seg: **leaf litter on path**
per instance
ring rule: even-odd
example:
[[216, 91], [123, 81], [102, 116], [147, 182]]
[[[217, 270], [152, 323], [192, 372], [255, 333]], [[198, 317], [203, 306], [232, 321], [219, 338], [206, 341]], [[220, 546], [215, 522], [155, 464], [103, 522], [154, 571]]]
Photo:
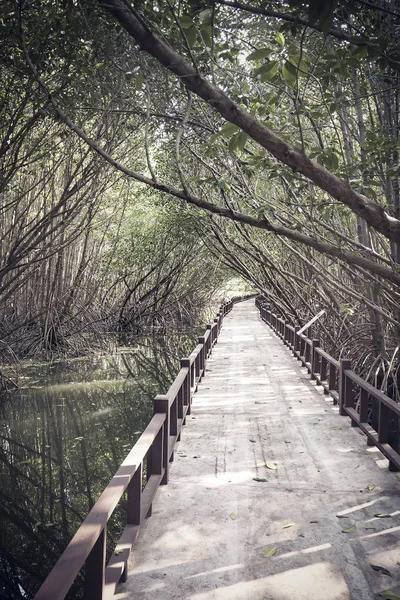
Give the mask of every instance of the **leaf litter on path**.
[[400, 600], [400, 595], [399, 595], [395, 593], [390, 590], [388, 590], [381, 592], [379, 595], [385, 600]]
[[392, 577], [392, 575], [389, 570], [384, 567], [377, 565], [370, 564], [371, 568], [376, 571], [388, 576]]
[[357, 528], [356, 529], [356, 524], [353, 524], [353, 525], [347, 528], [343, 529], [342, 530], [343, 533], [351, 533], [355, 532]]
[[264, 552], [263, 557], [267, 558], [268, 557], [272, 557], [277, 552], [278, 548], [279, 547], [269, 547], [271, 548], [267, 548]]

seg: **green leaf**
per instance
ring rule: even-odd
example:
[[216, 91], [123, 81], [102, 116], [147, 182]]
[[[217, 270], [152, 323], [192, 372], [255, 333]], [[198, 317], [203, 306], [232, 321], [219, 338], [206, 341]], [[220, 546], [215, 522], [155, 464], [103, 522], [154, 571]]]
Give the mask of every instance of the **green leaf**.
[[137, 91], [141, 91], [142, 90], [142, 86], [144, 81], [144, 77], [143, 73], [140, 72], [136, 75], [135, 80], [135, 86]]
[[114, 555], [118, 555], [122, 553], [124, 550], [122, 549], [117, 549], [114, 551]]
[[183, 29], [188, 29], [194, 25], [192, 18], [188, 15], [182, 15], [179, 20], [180, 24]]
[[269, 481], [265, 478], [260, 478], [257, 477], [253, 478], [254, 481], [259, 482], [265, 482]]
[[232, 153], [235, 151], [237, 138], [237, 134], [234, 134], [230, 139], [228, 144], [228, 148], [231, 153]]
[[336, 170], [338, 168], [339, 164], [339, 160], [337, 155], [335, 152], [331, 151], [330, 158], [331, 156], [331, 168], [332, 170]]
[[219, 133], [225, 137], [230, 137], [231, 135], [239, 130], [239, 127], [233, 123], [227, 122], [221, 128], [219, 132]]
[[263, 557], [272, 557], [277, 551], [278, 547], [269, 547], [271, 548], [267, 548], [264, 552]]
[[352, 533], [356, 531], [356, 524], [353, 524], [353, 525], [349, 527], [342, 530], [343, 533]]
[[368, 55], [368, 47], [366, 46], [357, 47], [357, 48], [351, 52], [351, 56], [356, 58], [360, 59]]
[[193, 26], [186, 30], [186, 33], [185, 31], [187, 41], [190, 48], [194, 46], [196, 42], [197, 34], [196, 28]]
[[277, 468], [277, 464], [274, 462], [267, 462], [266, 465], [267, 468], [271, 470], [276, 470]]
[[292, 71], [293, 67], [288, 61], [286, 61], [282, 68], [282, 75], [284, 80], [290, 87], [294, 87], [296, 83], [296, 79], [297, 81], [296, 75], [294, 75]]
[[243, 150], [245, 145], [248, 138], [247, 134], [243, 131], [242, 131], [237, 135], [236, 140], [236, 149], [240, 151], [242, 151]]
[[341, 430], [342, 428], [338, 426], [337, 426], [332, 429], [334, 430]]
[[375, 484], [370, 484], [369, 486], [368, 484], [368, 489], [369, 491], [373, 491], [375, 488], [376, 487]]
[[381, 592], [379, 595], [385, 600], [400, 600], [400, 595], [399, 595], [395, 593], [390, 590], [388, 590]]
[[201, 33], [204, 43], [206, 47], [211, 48], [212, 46], [212, 39], [209, 32], [207, 28], [203, 27], [201, 29]]
[[285, 45], [285, 39], [284, 35], [280, 32], [277, 32], [275, 36], [275, 40], [279, 45], [282, 49]]
[[266, 48], [261, 48], [256, 50], [249, 54], [245, 59], [249, 61], [258, 60], [265, 58], [270, 54], [271, 50], [272, 49]]
[[297, 524], [293, 523], [287, 523], [289, 524], [285, 524], [283, 527], [283, 529], [289, 528], [294, 526]]
[[237, 519], [237, 515], [235, 513], [231, 513], [230, 516], [231, 520], [235, 520]]
[[297, 48], [294, 48], [290, 54], [289, 52], [289, 58], [288, 60], [289, 64], [293, 66], [291, 70], [294, 75], [297, 73], [300, 77], [306, 77], [308, 73], [309, 69], [309, 60], [305, 54], [300, 55]]
[[269, 81], [275, 76], [278, 71], [279, 67], [279, 61], [275, 60], [277, 61], [271, 61], [262, 67], [263, 69], [262, 73], [261, 74], [261, 80], [262, 82]]
[[321, 22], [321, 29], [323, 33], [327, 36], [331, 30], [333, 22], [334, 16], [334, 10], [332, 9], [328, 14]]
[[381, 573], [388, 576], [392, 577], [392, 575], [389, 570], [381, 566], [377, 565], [370, 564], [370, 565], [372, 569]]
[[392, 516], [391, 514], [385, 513], [377, 513], [379, 514], [374, 514], [374, 517], [381, 518], [391, 518]]
[[212, 20], [212, 13], [211, 9], [205, 9], [199, 13], [199, 19], [202, 24], [211, 24]]

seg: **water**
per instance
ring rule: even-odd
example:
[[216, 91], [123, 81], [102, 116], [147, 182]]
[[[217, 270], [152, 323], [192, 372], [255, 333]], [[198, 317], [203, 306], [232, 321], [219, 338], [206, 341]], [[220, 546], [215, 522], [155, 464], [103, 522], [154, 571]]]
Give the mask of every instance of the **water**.
[[[94, 356], [50, 364], [26, 364], [18, 381], [22, 388], [0, 406], [0, 600], [29, 599], [33, 596], [90, 509], [152, 416], [154, 395], [165, 392], [179, 370], [179, 358], [188, 355], [195, 345], [197, 332], [185, 332], [168, 338], [144, 338], [110, 356]], [[117, 510], [109, 528], [110, 546], [120, 533], [123, 508]], [[79, 597], [74, 590], [70, 597]]]

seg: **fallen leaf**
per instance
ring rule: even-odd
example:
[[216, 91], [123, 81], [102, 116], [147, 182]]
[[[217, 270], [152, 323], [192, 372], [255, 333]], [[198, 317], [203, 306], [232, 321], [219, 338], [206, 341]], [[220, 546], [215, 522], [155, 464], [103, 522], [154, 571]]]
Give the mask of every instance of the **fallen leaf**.
[[265, 550], [263, 556], [266, 557], [272, 557], [276, 552], [278, 548], [279, 547], [270, 547]]
[[123, 551], [123, 549], [117, 549], [114, 551], [114, 555], [118, 555], [122, 553]]
[[265, 482], [269, 481], [265, 478], [260, 478], [257, 477], [253, 478], [254, 481], [259, 482]]
[[309, 522], [313, 524], [319, 523], [319, 521], [317, 520], [313, 520]]
[[383, 513], [378, 513], [373, 515], [375, 516], [373, 517], [382, 518], [391, 518], [392, 516], [391, 514]]
[[353, 525], [347, 528], [342, 530], [343, 533], [352, 533], [356, 531], [356, 524], [353, 524]]
[[386, 600], [400, 600], [400, 595], [399, 595], [395, 593], [390, 590], [388, 590], [381, 592], [379, 595]]
[[337, 514], [336, 517], [339, 518], [348, 518], [348, 516], [346, 515]]
[[342, 428], [338, 426], [336, 426], [332, 428], [334, 429], [332, 430], [341, 430]]
[[372, 569], [381, 573], [388, 576], [392, 577], [390, 571], [383, 567], [382, 566], [370, 564], [370, 565]]
[[195, 458], [197, 459], [202, 457], [198, 455], [192, 457]]
[[295, 526], [295, 523], [288, 523], [289, 524], [285, 524], [283, 527], [283, 529], [289, 528]]
[[276, 470], [277, 468], [277, 464], [273, 462], [268, 462], [267, 464], [266, 462], [266, 467], [271, 470]]
[[369, 486], [368, 484], [368, 489], [369, 491], [373, 491], [375, 488], [376, 487], [375, 484], [370, 484]]
[[237, 519], [237, 515], [234, 513], [232, 513], [231, 512], [230, 517], [232, 520], [236, 520]]
[[256, 443], [256, 440], [252, 439], [250, 439], [248, 440], [252, 443]]

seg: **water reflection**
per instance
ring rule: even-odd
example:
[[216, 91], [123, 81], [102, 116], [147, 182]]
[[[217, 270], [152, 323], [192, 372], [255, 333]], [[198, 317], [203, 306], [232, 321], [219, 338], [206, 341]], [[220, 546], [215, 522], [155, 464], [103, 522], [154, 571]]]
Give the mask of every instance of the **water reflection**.
[[[123, 348], [112, 356], [99, 356], [49, 364], [27, 364], [19, 378], [20, 389], [1, 404], [0, 415], [0, 599], [32, 598], [89, 510], [151, 418], [153, 397], [165, 392], [179, 369], [179, 358], [191, 352], [196, 335], [186, 332], [179, 335], [162, 339], [155, 337], [136, 340], [132, 347]], [[110, 536], [116, 538], [123, 517], [117, 512], [110, 525]], [[77, 592], [73, 589], [70, 598], [77, 598]]]

